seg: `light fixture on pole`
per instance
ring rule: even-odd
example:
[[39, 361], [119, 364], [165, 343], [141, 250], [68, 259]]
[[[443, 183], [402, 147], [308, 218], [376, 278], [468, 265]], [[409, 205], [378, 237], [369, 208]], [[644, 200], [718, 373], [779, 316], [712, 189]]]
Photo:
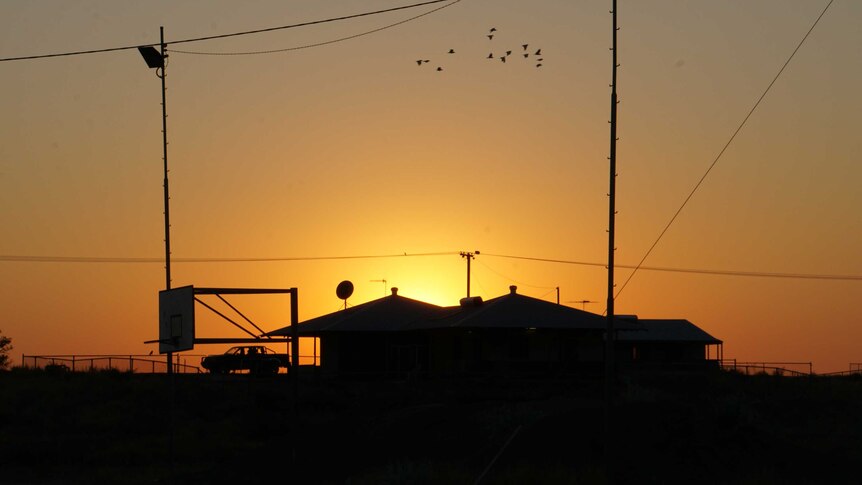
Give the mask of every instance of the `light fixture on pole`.
[[[162, 95], [162, 118], [164, 177], [163, 181], [164, 195], [165, 254], [166, 289], [171, 289], [170, 257], [171, 253], [170, 248], [169, 190], [168, 179], [168, 162], [167, 149], [166, 102], [165, 71], [167, 54], [165, 53], [166, 47], [164, 40], [164, 28], [160, 26], [160, 50], [156, 50], [153, 46], [147, 46], [137, 47], [140, 53], [149, 68], [156, 69], [156, 75], [161, 79]], [[167, 352], [167, 370], [169, 374], [173, 374], [172, 352]]]

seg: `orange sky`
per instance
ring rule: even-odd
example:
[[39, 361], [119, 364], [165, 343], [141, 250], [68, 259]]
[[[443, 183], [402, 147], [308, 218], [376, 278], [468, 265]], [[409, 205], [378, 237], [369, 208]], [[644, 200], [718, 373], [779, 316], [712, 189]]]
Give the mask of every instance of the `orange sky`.
[[[465, 0], [433, 14], [375, 34], [320, 47], [253, 56], [200, 56], [173, 52], [168, 68], [168, 122], [173, 256], [180, 258], [335, 256], [466, 251], [602, 263], [606, 260], [608, 117], [610, 69], [610, 2]], [[862, 275], [862, 231], [858, 125], [862, 4], [836, 1], [646, 263], [651, 266], [769, 272]], [[163, 255], [160, 84], [134, 50], [74, 57], [0, 63], [0, 226], [0, 255], [156, 258]], [[826, 1], [684, 2], [620, 0], [618, 263], [636, 265], [824, 7]], [[725, 357], [751, 361], [813, 361], [815, 372], [842, 370], [862, 358], [856, 344], [862, 337], [862, 282], [734, 277], [640, 271], [617, 300], [616, 311], [651, 318], [687, 318], [725, 342]], [[164, 271], [159, 263], [44, 263], [0, 261], [0, 331], [14, 339], [16, 363], [22, 354], [146, 353], [156, 347], [141, 343], [156, 336], [157, 292], [164, 287]], [[310, 21], [408, 4], [395, 1], [316, 2], [312, 0], [236, 2], [12, 1], [0, 3], [0, 58], [158, 42], [158, 26], [164, 25], [168, 41]], [[403, 295], [444, 305], [456, 304], [465, 291], [465, 262], [458, 255], [336, 261], [173, 264], [173, 286], [299, 287], [301, 320], [337, 310], [336, 284], [345, 278], [355, 282], [353, 305], [384, 295], [383, 278]], [[559, 285], [563, 302], [606, 299], [604, 269], [482, 256], [474, 260], [472, 293], [491, 299], [516, 283], [521, 293], [552, 300]], [[176, 45], [175, 49], [219, 52], [282, 49], [329, 41], [392, 24], [434, 7], [232, 39]], [[290, 321], [277, 302], [241, 302], [267, 331]], [[198, 328], [201, 336], [236, 335], [231, 326], [213, 321]], [[523, 42], [543, 51], [542, 67], [517, 56]], [[484, 58], [513, 49], [508, 63]], [[604, 303], [586, 306], [600, 314]], [[620, 284], [630, 270], [619, 269]]]

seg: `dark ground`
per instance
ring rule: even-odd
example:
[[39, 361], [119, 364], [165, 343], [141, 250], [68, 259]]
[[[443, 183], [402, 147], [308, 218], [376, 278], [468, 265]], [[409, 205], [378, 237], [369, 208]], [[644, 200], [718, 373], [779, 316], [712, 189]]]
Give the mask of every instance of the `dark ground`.
[[[602, 389], [600, 380], [487, 378], [463, 380], [397, 382], [303, 382], [294, 421], [291, 383], [284, 377], [177, 375], [173, 388], [173, 415], [171, 419], [172, 385], [166, 375], [134, 375], [114, 372], [58, 373], [18, 369], [0, 374], [0, 483], [287, 483], [392, 484], [439, 483], [533, 483], [610, 483], [603, 467], [603, 426]], [[862, 472], [862, 379], [849, 377], [805, 377], [747, 376], [717, 371], [707, 374], [622, 375], [620, 379], [612, 459], [615, 483], [779, 484], [794, 483], [859, 483]]]

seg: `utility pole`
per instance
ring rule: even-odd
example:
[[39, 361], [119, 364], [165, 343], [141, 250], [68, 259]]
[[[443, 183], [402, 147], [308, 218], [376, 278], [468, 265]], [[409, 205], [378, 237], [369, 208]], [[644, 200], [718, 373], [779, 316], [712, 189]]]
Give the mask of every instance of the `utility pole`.
[[470, 289], [471, 267], [471, 259], [475, 258], [475, 256], [481, 253], [477, 250], [473, 252], [460, 252], [460, 256], [467, 259], [467, 297], [470, 298]]
[[617, 59], [618, 50], [617, 39], [618, 28], [617, 23], [617, 0], [612, 0], [612, 74], [611, 93], [609, 175], [609, 195], [608, 256], [607, 316], [606, 331], [604, 400], [605, 442], [604, 449], [606, 470], [610, 483], [614, 483], [613, 477], [612, 444], [614, 435], [612, 417], [614, 369], [614, 270], [615, 234], [615, 214], [616, 179], [617, 105], [617, 70], [619, 66]]
[[[165, 83], [167, 58], [164, 36], [164, 29], [163, 25], [160, 29], [160, 50], [156, 51], [152, 46], [141, 47], [137, 48], [149, 68], [156, 69], [156, 75], [161, 79], [162, 109], [163, 157], [163, 167], [164, 171], [163, 182], [164, 199], [165, 257], [166, 290], [171, 289], [171, 269], [169, 198], [167, 140], [166, 87]], [[173, 374], [173, 352], [167, 352], [167, 374]]]

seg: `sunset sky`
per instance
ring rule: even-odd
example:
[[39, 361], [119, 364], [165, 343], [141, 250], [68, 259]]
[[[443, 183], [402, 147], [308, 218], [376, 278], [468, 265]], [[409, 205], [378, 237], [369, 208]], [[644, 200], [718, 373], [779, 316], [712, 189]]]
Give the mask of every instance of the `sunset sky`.
[[[611, 21], [610, 0], [464, 0], [418, 19], [349, 40], [327, 43], [404, 21], [448, 3], [336, 22], [218, 40], [171, 45], [171, 41], [301, 23], [406, 5], [410, 0], [258, 1], [5, 0], [0, 5], [0, 58], [157, 43], [163, 25], [168, 45], [167, 98], [173, 258], [205, 258], [215, 262], [174, 262], [172, 286], [298, 288], [301, 321], [339, 309], [335, 286], [347, 278], [357, 287], [349, 305], [378, 298], [394, 285], [402, 296], [453, 306], [466, 293], [466, 265], [458, 251], [482, 251], [473, 262], [471, 293], [487, 299], [502, 295], [514, 283], [523, 294], [554, 301], [559, 286], [562, 303], [603, 313], [608, 276], [601, 266], [531, 261], [500, 256], [606, 263]], [[650, 318], [686, 318], [724, 342], [724, 357], [748, 361], [813, 361], [815, 372], [846, 370], [850, 362], [862, 362], [862, 205], [859, 116], [862, 111], [862, 2], [837, 0], [830, 8], [645, 263], [649, 267], [848, 276], [845, 280], [751, 277], [640, 270], [616, 300], [616, 312]], [[164, 255], [160, 82], [134, 49], [88, 55], [0, 62], [0, 331], [13, 339], [15, 363], [25, 354], [145, 354], [157, 346], [142, 343], [157, 336], [158, 291], [165, 287], [164, 267], [158, 262], [94, 262], [101, 258], [158, 258]], [[828, 0], [620, 1], [617, 263], [636, 266], [827, 4]], [[289, 324], [287, 300], [269, 297], [231, 299], [267, 331]], [[441, 255], [298, 261], [224, 262], [219, 259], [327, 257], [405, 254]], [[229, 324], [206, 318], [198, 323], [197, 336], [241, 336]], [[259, 55], [213, 56], [177, 52], [243, 52], [285, 50]], [[632, 270], [617, 269], [618, 289]], [[58, 257], [81, 258], [84, 262], [45, 262]], [[194, 354], [219, 350], [200, 346]]]

